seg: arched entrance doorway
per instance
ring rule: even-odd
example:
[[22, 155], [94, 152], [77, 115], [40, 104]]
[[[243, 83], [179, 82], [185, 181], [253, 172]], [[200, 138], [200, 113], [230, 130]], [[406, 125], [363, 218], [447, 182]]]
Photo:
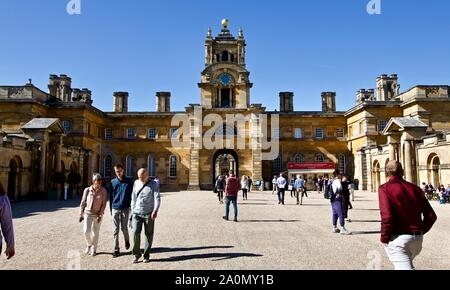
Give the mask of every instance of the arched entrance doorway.
[[216, 152], [214, 155], [212, 167], [213, 168], [212, 173], [212, 181], [213, 187], [216, 179], [220, 175], [228, 175], [229, 170], [233, 170], [238, 177], [239, 175], [239, 161], [237, 153], [233, 150], [222, 149]]
[[437, 188], [440, 184], [441, 183], [440, 176], [440, 159], [436, 154], [432, 154], [428, 159], [428, 178], [429, 182], [431, 182], [434, 187]]
[[381, 173], [381, 167], [379, 162], [378, 161], [374, 161], [372, 175], [372, 181], [373, 179], [372, 186], [372, 191], [375, 192], [377, 191], [381, 184], [381, 176], [380, 171]]
[[14, 158], [10, 160], [9, 166], [8, 183], [8, 198], [13, 201], [15, 201], [21, 194], [21, 184], [22, 184], [21, 180], [22, 178], [21, 173], [22, 163], [20, 158], [18, 157], [14, 157]]

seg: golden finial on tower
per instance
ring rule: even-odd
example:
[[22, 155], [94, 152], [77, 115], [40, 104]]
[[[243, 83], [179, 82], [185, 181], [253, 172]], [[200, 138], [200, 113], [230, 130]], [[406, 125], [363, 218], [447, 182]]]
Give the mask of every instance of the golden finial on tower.
[[222, 25], [224, 29], [227, 29], [229, 24], [229, 20], [227, 19], [223, 19], [222, 21]]

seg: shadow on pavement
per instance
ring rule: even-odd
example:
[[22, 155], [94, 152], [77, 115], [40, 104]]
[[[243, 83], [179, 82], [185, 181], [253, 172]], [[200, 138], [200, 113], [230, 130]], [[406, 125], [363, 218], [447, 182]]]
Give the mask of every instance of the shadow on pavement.
[[283, 223], [287, 222], [289, 223], [300, 222], [300, 220], [241, 220], [238, 222], [243, 223], [276, 223]]
[[[151, 253], [157, 253], [172, 252], [191, 251], [201, 250], [212, 249], [229, 249], [234, 247], [232, 246], [206, 246], [202, 247], [198, 247], [174, 248], [164, 248], [166, 247], [153, 248], [151, 249]], [[143, 250], [142, 248], [142, 252], [143, 254]]]
[[81, 198], [76, 198], [71, 200], [61, 201], [46, 200], [36, 201], [32, 201], [20, 202], [12, 204], [13, 217], [14, 219], [28, 217], [37, 215], [40, 213], [52, 212], [68, 208], [74, 208], [79, 207]]
[[352, 235], [364, 235], [377, 234], [381, 234], [381, 232], [379, 231], [352, 231]]
[[353, 218], [351, 222], [354, 223], [381, 223], [381, 221], [379, 220], [353, 220]]
[[210, 259], [214, 258], [213, 261], [219, 261], [237, 258], [244, 257], [261, 257], [264, 255], [249, 253], [207, 253], [205, 254], [196, 254], [190, 255], [178, 256], [162, 259], [151, 259], [152, 262], [176, 262], [189, 260], [200, 259]]

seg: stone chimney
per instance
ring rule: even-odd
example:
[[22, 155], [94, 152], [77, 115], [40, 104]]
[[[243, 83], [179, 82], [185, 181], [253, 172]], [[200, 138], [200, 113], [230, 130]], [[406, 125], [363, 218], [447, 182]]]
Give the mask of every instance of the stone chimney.
[[114, 99], [114, 112], [117, 113], [127, 113], [128, 111], [128, 101], [129, 93], [127, 92], [115, 92], [113, 93]]
[[294, 102], [293, 104], [294, 93], [292, 92], [281, 92], [279, 93], [280, 101], [280, 112], [293, 112], [294, 110]]
[[60, 77], [60, 96], [59, 98], [64, 102], [71, 102], [72, 90], [71, 86], [72, 82], [71, 78], [64, 74], [61, 74]]
[[48, 93], [64, 102], [71, 102], [72, 90], [71, 86], [72, 82], [71, 78], [64, 74], [62, 74], [58, 77], [57, 75], [52, 74], [49, 78]]
[[322, 100], [322, 112], [327, 113], [332, 113], [336, 112], [336, 101], [335, 103], [336, 96], [336, 92], [324, 92], [321, 94]]
[[57, 75], [51, 74], [49, 78], [48, 93], [52, 96], [59, 98], [58, 94], [59, 94], [60, 83], [60, 79]]
[[157, 92], [156, 95], [156, 111], [159, 112], [170, 112], [170, 103], [171, 93], [169, 92]]
[[377, 100], [380, 101], [387, 101], [394, 100], [400, 93], [400, 86], [398, 83], [398, 78], [397, 74], [393, 74], [389, 76], [385, 74], [383, 74], [377, 78]]
[[360, 104], [367, 101], [376, 101], [374, 89], [370, 89], [366, 90], [365, 89], [361, 89], [357, 92], [356, 103], [359, 104]]

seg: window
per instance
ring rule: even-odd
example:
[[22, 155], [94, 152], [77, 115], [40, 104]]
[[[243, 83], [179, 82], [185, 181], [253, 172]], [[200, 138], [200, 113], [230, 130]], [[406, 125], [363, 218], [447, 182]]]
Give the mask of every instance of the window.
[[175, 156], [171, 156], [169, 160], [169, 177], [172, 178], [176, 178], [177, 176], [177, 157]]
[[133, 128], [128, 128], [127, 131], [127, 137], [128, 139], [132, 139], [135, 138], [135, 129]]
[[98, 127], [96, 127], [96, 136], [97, 138], [101, 138], [100, 133], [100, 128]]
[[323, 139], [324, 137], [324, 129], [322, 128], [316, 128], [315, 131], [315, 137], [318, 139]]
[[177, 139], [178, 137], [178, 130], [180, 129], [176, 128], [171, 128], [170, 131], [170, 135], [171, 139]]
[[338, 167], [339, 165], [339, 171], [343, 174], [347, 173], [346, 172], [346, 159], [345, 155], [341, 154], [338, 157], [338, 163], [339, 161]]
[[148, 139], [153, 140], [157, 139], [156, 138], [156, 135], [157, 133], [155, 128], [151, 128], [149, 129], [148, 130]]
[[324, 162], [325, 159], [323, 154], [316, 154], [315, 158], [315, 162]]
[[274, 165], [274, 173], [278, 175], [279, 174], [280, 174], [282, 166], [282, 162], [281, 153], [276, 160], [275, 158]]
[[229, 60], [229, 52], [227, 51], [223, 51], [221, 57], [221, 61], [224, 62], [228, 62]]
[[105, 131], [105, 140], [111, 140], [113, 137], [113, 132], [111, 128], [106, 128]]
[[302, 129], [300, 128], [295, 128], [294, 138], [297, 139], [302, 139], [303, 137], [302, 133]]
[[343, 128], [338, 128], [337, 131], [337, 137], [340, 138], [344, 138], [345, 136], [345, 129]]
[[130, 154], [126, 159], [126, 176], [129, 177], [133, 177], [134, 168], [133, 167], [134, 159]]
[[148, 171], [149, 177], [154, 178], [156, 177], [156, 168], [155, 157], [153, 155], [149, 155], [148, 158]]
[[90, 135], [91, 133], [91, 126], [89, 122], [87, 122], [86, 125], [86, 131], [87, 135]]
[[299, 163], [304, 162], [304, 156], [301, 154], [296, 154], [294, 158], [294, 162], [295, 162]]
[[360, 122], [359, 125], [359, 133], [360, 135], [363, 134], [363, 122]]
[[222, 132], [218, 131], [216, 135], [221, 136], [237, 136], [238, 132], [237, 127], [234, 127], [228, 124], [224, 124], [222, 128]]
[[378, 125], [378, 131], [381, 132], [386, 128], [388, 122], [385, 120], [379, 120]]
[[353, 135], [353, 127], [351, 126], [350, 125], [348, 130], [349, 134], [349, 137], [352, 137]]
[[103, 172], [104, 178], [112, 178], [112, 157], [110, 155], [106, 155], [104, 159], [104, 174]]
[[63, 121], [63, 126], [65, 134], [66, 134], [70, 133], [71, 127], [70, 121]]
[[272, 131], [272, 138], [276, 140], [279, 139], [280, 139], [281, 131], [281, 129], [279, 128], [274, 128]]

